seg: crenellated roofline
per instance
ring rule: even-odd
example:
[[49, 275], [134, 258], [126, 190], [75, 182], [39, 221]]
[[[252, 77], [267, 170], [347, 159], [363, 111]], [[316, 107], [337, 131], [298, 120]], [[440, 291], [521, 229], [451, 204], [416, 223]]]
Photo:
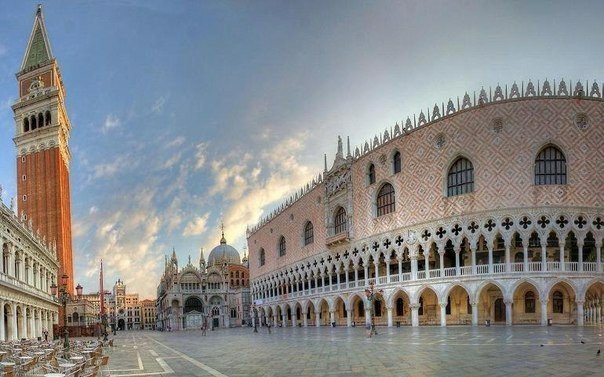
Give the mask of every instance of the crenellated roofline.
[[[542, 84], [538, 79], [536, 85], [530, 80], [525, 84], [522, 80], [520, 86], [514, 81], [510, 87], [506, 84], [503, 88], [498, 84], [494, 90], [490, 86], [487, 93], [483, 86], [479, 92], [474, 91], [471, 97], [467, 91], [461, 99], [457, 96], [456, 103], [450, 97], [445, 108], [445, 102], [436, 103], [432, 109], [426, 108], [426, 113], [421, 109], [419, 115], [408, 116], [405, 121], [396, 122], [394, 126], [386, 129], [383, 133], [374, 136], [373, 141], [369, 140], [355, 149], [351, 155], [348, 141], [348, 159], [355, 161], [396, 139], [401, 138], [410, 133], [461, 113], [496, 104], [513, 102], [521, 100], [546, 99], [567, 99], [574, 98], [579, 99], [604, 101], [604, 84], [598, 84], [595, 80], [590, 84], [589, 80], [585, 81], [585, 87], [581, 80], [576, 81], [573, 88], [573, 81], [570, 79], [568, 86], [564, 78], [557, 83], [555, 79], [551, 84], [547, 78]], [[334, 162], [334, 166], [327, 171], [327, 163], [325, 159], [325, 171], [304, 187], [288, 197], [285, 201], [252, 227], [247, 229], [247, 239], [273, 219], [323, 182], [330, 172], [341, 165]], [[342, 153], [341, 139], [339, 138], [336, 162]], [[588, 94], [585, 88], [590, 88]]]

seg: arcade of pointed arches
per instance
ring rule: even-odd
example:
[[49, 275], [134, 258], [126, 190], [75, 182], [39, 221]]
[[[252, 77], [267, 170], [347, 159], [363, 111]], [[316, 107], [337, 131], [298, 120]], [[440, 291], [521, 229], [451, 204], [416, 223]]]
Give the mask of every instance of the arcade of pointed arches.
[[[388, 326], [399, 325], [476, 325], [488, 321], [493, 324], [583, 324], [603, 324], [604, 314], [600, 306], [604, 291], [604, 282], [600, 279], [573, 281], [566, 279], [539, 279], [522, 278], [506, 281], [488, 280], [470, 283], [448, 283], [386, 289], [380, 299], [374, 302], [375, 324]], [[370, 307], [363, 290], [349, 293], [329, 295], [314, 299], [294, 300], [279, 304], [257, 306], [255, 314], [261, 324], [271, 323], [283, 326], [325, 326], [333, 324], [340, 326], [363, 325], [370, 321]]]

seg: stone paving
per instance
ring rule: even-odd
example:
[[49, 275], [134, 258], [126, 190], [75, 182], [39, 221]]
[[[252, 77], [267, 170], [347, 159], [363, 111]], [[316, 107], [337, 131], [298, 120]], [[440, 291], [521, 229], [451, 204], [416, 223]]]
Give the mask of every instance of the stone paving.
[[270, 335], [264, 327], [254, 334], [252, 328], [239, 328], [208, 331], [207, 336], [201, 336], [201, 331], [165, 332], [138, 331], [120, 332], [115, 336], [115, 347], [109, 351], [110, 361], [103, 375], [120, 376], [327, 376], [550, 376], [604, 376], [604, 355], [595, 355], [604, 342], [603, 329], [599, 327], [587, 327], [493, 326], [489, 327], [426, 327], [378, 328], [379, 335], [367, 339], [364, 328], [329, 327], [315, 328], [273, 328]]

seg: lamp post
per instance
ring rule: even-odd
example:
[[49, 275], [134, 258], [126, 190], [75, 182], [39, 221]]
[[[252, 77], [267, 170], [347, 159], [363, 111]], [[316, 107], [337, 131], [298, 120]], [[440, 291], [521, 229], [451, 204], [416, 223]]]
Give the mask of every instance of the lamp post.
[[256, 305], [254, 304], [251, 305], [252, 309], [253, 323], [254, 329], [254, 333], [256, 333], [258, 332], [257, 327], [258, 323], [257, 322], [257, 312]]
[[374, 335], [377, 335], [377, 331], [375, 327], [375, 323], [374, 318], [375, 314], [375, 310], [374, 301], [381, 299], [379, 298], [383, 293], [383, 289], [377, 290], [374, 289], [374, 281], [371, 279], [369, 287], [365, 289], [365, 293], [370, 306], [370, 312], [371, 330]]
[[[69, 351], [69, 341], [67, 323], [67, 313], [66, 309], [67, 303], [71, 301], [69, 291], [68, 293], [67, 284], [69, 277], [67, 274], [62, 274], [60, 284], [62, 285], [59, 287], [54, 283], [50, 286], [52, 295], [56, 297], [63, 306], [63, 317], [64, 329], [63, 333], [64, 341], [64, 357], [68, 359]], [[83, 288], [79, 283], [76, 289], [78, 298], [81, 297]]]

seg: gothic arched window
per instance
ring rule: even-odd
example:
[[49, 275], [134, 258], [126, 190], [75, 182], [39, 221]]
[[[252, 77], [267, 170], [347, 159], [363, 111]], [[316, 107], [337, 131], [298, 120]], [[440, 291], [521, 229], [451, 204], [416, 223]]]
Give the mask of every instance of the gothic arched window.
[[36, 117], [35, 116], [31, 116], [30, 120], [31, 128], [32, 131], [36, 129], [37, 127]]
[[544, 185], [567, 184], [567, 177], [566, 160], [564, 154], [557, 148], [553, 146], [548, 146], [539, 153], [535, 161], [535, 185]]
[[473, 165], [468, 159], [461, 157], [454, 162], [449, 170], [447, 180], [447, 195], [449, 197], [473, 192], [474, 175], [473, 172]]
[[524, 298], [525, 302], [525, 313], [535, 313], [535, 297], [534, 292], [530, 291], [526, 293]]
[[553, 294], [553, 313], [563, 313], [563, 294], [559, 291], [555, 291]]
[[305, 226], [304, 231], [304, 245], [308, 245], [314, 242], [314, 231], [312, 222], [308, 221]]
[[51, 115], [50, 111], [46, 111], [45, 116], [45, 125], [50, 125], [51, 123]]
[[340, 207], [336, 213], [336, 215], [334, 221], [334, 226], [335, 234], [339, 234], [346, 231], [347, 229], [347, 225], [346, 212], [343, 207]]
[[395, 174], [400, 172], [401, 170], [401, 156], [400, 152], [397, 151], [393, 156], [393, 173]]
[[377, 196], [377, 215], [378, 217], [395, 211], [395, 192], [393, 187], [390, 183], [385, 183], [381, 188]]
[[279, 251], [279, 255], [280, 257], [285, 255], [286, 253], [286, 241], [284, 237], [285, 236], [281, 236], [278, 247]]
[[42, 113], [39, 113], [38, 116], [38, 127], [43, 127], [44, 125], [44, 118]]
[[30, 130], [30, 126], [29, 119], [27, 118], [25, 118], [23, 122], [23, 132], [28, 132]]
[[396, 316], [403, 316], [404, 314], [404, 303], [403, 299], [399, 297], [396, 302]]
[[375, 169], [375, 168], [374, 164], [370, 164], [368, 170], [368, 183], [370, 184], [374, 184], [376, 180]]
[[259, 265], [262, 266], [265, 264], [265, 251], [262, 247], [259, 252]]

